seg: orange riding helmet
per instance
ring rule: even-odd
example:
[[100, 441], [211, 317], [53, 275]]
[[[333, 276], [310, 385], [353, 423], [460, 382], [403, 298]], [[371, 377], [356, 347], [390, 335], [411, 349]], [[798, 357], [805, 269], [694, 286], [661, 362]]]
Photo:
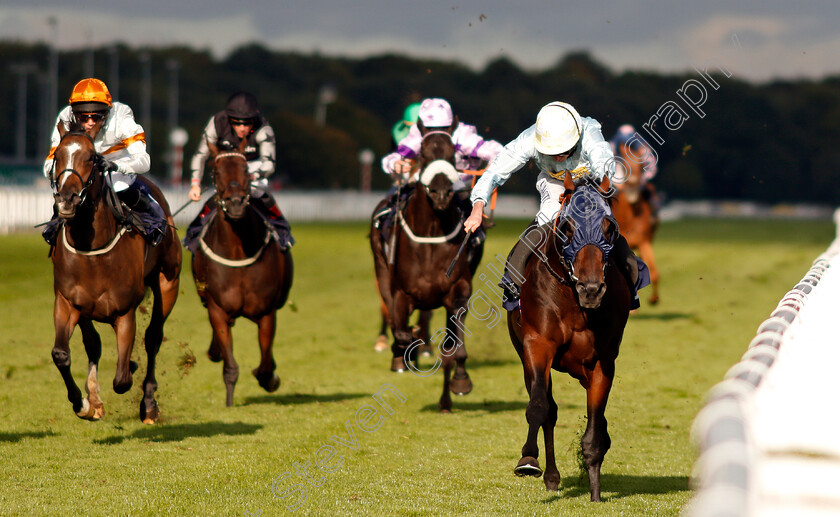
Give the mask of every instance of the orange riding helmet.
[[91, 112], [108, 111], [112, 104], [112, 97], [107, 87], [103, 81], [95, 78], [87, 78], [78, 82], [74, 87], [69, 99], [69, 103], [72, 107], [74, 112]]

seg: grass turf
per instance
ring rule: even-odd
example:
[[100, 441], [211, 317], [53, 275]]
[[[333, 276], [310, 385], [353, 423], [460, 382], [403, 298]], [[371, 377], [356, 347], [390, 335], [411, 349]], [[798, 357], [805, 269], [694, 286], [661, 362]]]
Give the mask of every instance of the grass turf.
[[[476, 388], [470, 395], [455, 398], [452, 415], [437, 414], [441, 374], [426, 378], [389, 372], [390, 355], [372, 352], [379, 312], [364, 224], [295, 225], [295, 280], [289, 305], [280, 311], [274, 352], [283, 384], [275, 394], [264, 393], [249, 373], [259, 362], [255, 324], [241, 319], [234, 329], [235, 354], [241, 370], [233, 408], [225, 408], [221, 365], [205, 359], [211, 329], [194, 289], [186, 253], [181, 295], [165, 328], [166, 337], [158, 361], [160, 423], [145, 427], [137, 417], [145, 361], [141, 334], [149, 318], [141, 315], [133, 358], [141, 364], [130, 393], [117, 396], [111, 389], [116, 357], [113, 330], [97, 323], [104, 344], [99, 376], [107, 415], [96, 424], [75, 418], [50, 355], [53, 340], [51, 270], [44, 243], [33, 233], [0, 237], [0, 480], [0, 515], [286, 515], [286, 507], [300, 503], [295, 515], [676, 515], [690, 498], [689, 477], [694, 458], [688, 430], [706, 392], [738, 360], [758, 326], [834, 237], [830, 222], [690, 220], [663, 224], [655, 247], [662, 277], [660, 305], [643, 307], [628, 323], [607, 411], [612, 444], [602, 468], [602, 504], [589, 503], [588, 482], [581, 478], [575, 458], [585, 421], [585, 391], [567, 375], [553, 372], [559, 416], [555, 434], [562, 485], [558, 492], [546, 492], [541, 479], [515, 477], [512, 472], [526, 436], [526, 395], [521, 368], [502, 321], [494, 328], [468, 317], [467, 366]], [[380, 412], [381, 426], [366, 433], [355, 420], [358, 409], [373, 403], [371, 396], [389, 383], [406, 399], [403, 404], [392, 392], [384, 395], [395, 413]], [[484, 263], [498, 253], [505, 255], [525, 223], [507, 220], [489, 232]], [[87, 363], [78, 330], [72, 340], [73, 373], [81, 388]], [[336, 469], [326, 473], [315, 467], [316, 455], [329, 453], [331, 444], [339, 456], [320, 460]], [[445, 323], [439, 310], [432, 322], [433, 331]], [[295, 472], [306, 470], [308, 483]]]

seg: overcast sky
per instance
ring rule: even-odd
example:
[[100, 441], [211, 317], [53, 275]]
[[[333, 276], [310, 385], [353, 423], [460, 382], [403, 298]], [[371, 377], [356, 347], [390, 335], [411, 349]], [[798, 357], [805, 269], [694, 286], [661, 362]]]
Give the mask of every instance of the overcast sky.
[[738, 79], [764, 81], [774, 78], [820, 77], [840, 74], [840, 2], [774, 0], [752, 1], [712, 0], [594, 1], [479, 1], [269, 0], [245, 1], [215, 0], [0, 0], [0, 39], [44, 42], [53, 38], [48, 18], [55, 17], [60, 48], [80, 48], [120, 41], [131, 46], [185, 44], [222, 57], [238, 45], [254, 41], [274, 50], [318, 51], [327, 55], [358, 57], [389, 52], [459, 61], [479, 70], [490, 60], [504, 55], [525, 69], [538, 70], [552, 65], [569, 50], [588, 50], [595, 58], [618, 72], [627, 68], [670, 72], [687, 70], [720, 56]]

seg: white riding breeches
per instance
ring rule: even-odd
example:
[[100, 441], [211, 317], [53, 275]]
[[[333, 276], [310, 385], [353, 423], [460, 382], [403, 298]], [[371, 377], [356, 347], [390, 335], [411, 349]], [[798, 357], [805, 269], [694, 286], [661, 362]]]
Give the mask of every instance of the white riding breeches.
[[114, 171], [106, 174], [111, 186], [115, 192], [121, 192], [129, 188], [135, 180], [135, 174], [124, 174], [120, 172]]
[[540, 206], [536, 218], [539, 225], [551, 222], [556, 218], [561, 207], [561, 197], [565, 190], [562, 180], [555, 179], [545, 172], [541, 172], [537, 177], [536, 187], [540, 195]]

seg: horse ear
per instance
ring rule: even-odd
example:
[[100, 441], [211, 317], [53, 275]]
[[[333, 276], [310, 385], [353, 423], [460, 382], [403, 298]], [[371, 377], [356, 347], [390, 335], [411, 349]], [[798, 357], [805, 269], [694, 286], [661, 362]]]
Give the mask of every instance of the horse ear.
[[207, 144], [210, 154], [210, 158], [215, 159], [215, 158], [219, 153], [219, 149], [217, 145], [209, 142], [207, 142]]
[[457, 115], [456, 114], [453, 118], [453, 122], [452, 123], [448, 129], [448, 132], [450, 135], [454, 134], [455, 129], [458, 127], [459, 123], [459, 119]]
[[608, 198], [612, 197], [616, 194], [616, 190], [613, 186], [608, 176], [605, 174], [600, 183], [598, 189], [603, 197]]
[[244, 154], [245, 152], [245, 148], [246, 148], [248, 144], [248, 140], [247, 138], [243, 138], [240, 143], [238, 147], [238, 151]]
[[59, 121], [56, 126], [56, 128], [61, 138], [63, 138], [66, 133], [67, 133], [67, 129], [65, 127], [63, 122]]
[[566, 171], [564, 178], [564, 188], [567, 193], [569, 193], [575, 190], [574, 182], [572, 176], [571, 171]]
[[420, 132], [421, 135], [425, 135], [428, 131], [428, 130], [423, 123], [422, 120], [418, 119], [416, 123], [417, 127]]

